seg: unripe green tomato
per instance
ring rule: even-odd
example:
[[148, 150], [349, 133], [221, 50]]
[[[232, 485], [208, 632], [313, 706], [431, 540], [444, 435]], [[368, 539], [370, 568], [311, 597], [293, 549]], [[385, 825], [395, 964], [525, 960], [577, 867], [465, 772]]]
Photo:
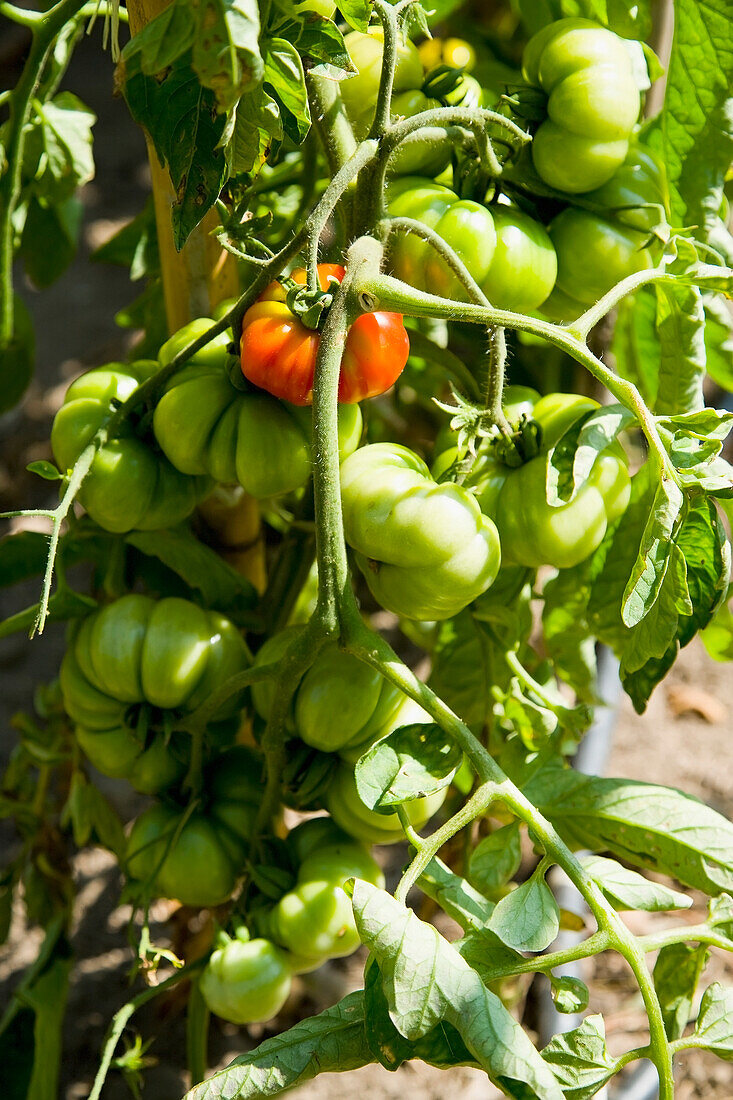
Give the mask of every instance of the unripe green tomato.
[[[302, 625], [293, 625], [271, 636], [261, 647], [256, 654], [254, 665], [258, 667], [276, 663], [283, 657], [289, 647], [304, 629]], [[275, 686], [273, 679], [264, 679], [254, 683], [251, 692], [256, 711], [263, 719], [268, 720], [274, 698]]]
[[624, 512], [630, 498], [630, 481], [626, 456], [618, 443], [613, 443], [598, 456], [587, 480], [571, 502], [553, 508], [546, 500], [547, 453], [580, 415], [598, 406], [593, 400], [570, 394], [552, 394], [538, 399], [532, 415], [542, 429], [540, 453], [518, 468], [508, 468], [488, 454], [474, 468], [469, 481], [476, 490], [479, 503], [496, 522], [501, 537], [503, 558], [506, 564], [518, 564], [533, 568], [548, 564], [559, 569], [577, 565], [595, 551], [601, 542], [609, 525]]
[[310, 855], [299, 867], [297, 887], [281, 898], [271, 913], [270, 924], [274, 938], [300, 959], [299, 968], [311, 960], [313, 967], [325, 959], [350, 955], [360, 943], [354, 920], [351, 902], [342, 888], [347, 879], [358, 877], [383, 889], [384, 878], [380, 868], [369, 854], [360, 846], [352, 842], [324, 848]]
[[152, 879], [154, 891], [187, 905], [197, 907], [212, 907], [223, 903], [230, 897], [235, 886], [239, 868], [234, 865], [213, 824], [204, 814], [195, 811], [184, 821], [179, 811], [163, 805], [157, 805], [144, 812], [136, 821], [128, 841], [127, 869], [131, 877], [146, 882]]
[[243, 943], [240, 939], [233, 939], [213, 952], [199, 982], [199, 988], [209, 1009], [218, 1016], [235, 1024], [248, 1024], [270, 1020], [280, 1011], [290, 993], [292, 974], [284, 953], [268, 940], [258, 938]]
[[617, 283], [634, 272], [652, 268], [653, 261], [647, 242], [647, 235], [606, 220], [585, 210], [569, 207], [560, 213], [549, 226], [549, 233], [557, 254], [558, 269], [556, 288], [576, 301], [588, 306], [594, 304]]
[[489, 269], [480, 286], [494, 307], [522, 313], [530, 313], [539, 308], [552, 291], [557, 277], [557, 258], [554, 246], [547, 232], [539, 222], [517, 208], [498, 204], [491, 208], [497, 240]]
[[216, 758], [207, 769], [204, 787], [208, 803], [208, 814], [218, 833], [219, 840], [236, 866], [243, 865], [254, 830], [264, 790], [264, 779], [262, 757], [248, 746], [235, 745]]
[[90, 763], [105, 776], [126, 779], [135, 790], [145, 794], [157, 794], [177, 784], [184, 778], [187, 769], [186, 752], [190, 740], [187, 735], [173, 734], [168, 742], [162, 733], [155, 733], [148, 743], [133, 731], [123, 726], [109, 730], [91, 730], [78, 725], [75, 730], [76, 740]]
[[[351, 31], [344, 39], [347, 50], [357, 71], [356, 75], [341, 81], [339, 86], [341, 95], [358, 141], [367, 135], [374, 117], [381, 74], [383, 50], [383, 33], [381, 28], [373, 27], [366, 34], [358, 31]], [[423, 68], [417, 48], [408, 40], [399, 39], [393, 89], [394, 94], [420, 87], [423, 79]]]
[[447, 105], [474, 108], [482, 107], [484, 94], [483, 89], [476, 78], [466, 74], [462, 74], [455, 87], [443, 97]]
[[603, 217], [642, 232], [650, 232], [666, 219], [664, 194], [660, 166], [652, 154], [636, 144], [629, 151], [624, 162], [609, 180], [599, 188], [584, 196], [587, 201], [603, 208]]
[[548, 120], [540, 125], [532, 144], [533, 160], [538, 173], [551, 187], [573, 193], [589, 191], [603, 184], [623, 162], [628, 149], [628, 141], [639, 115], [640, 97], [629, 50], [619, 36], [591, 21], [582, 19], [562, 19], [544, 28], [528, 42], [523, 59], [524, 74], [529, 83], [539, 86], [548, 96]]
[[[184, 477], [144, 439], [132, 434], [130, 421], [121, 425], [119, 437], [110, 439], [97, 450], [89, 472], [82, 484], [78, 498], [94, 521], [110, 532], [124, 533], [134, 529], [152, 530], [175, 525], [189, 515], [210, 484], [207, 478]], [[63, 471], [70, 470], [95, 434], [112, 416], [115, 406], [130, 397], [149, 373], [148, 361], [128, 365], [112, 364], [89, 371], [70, 385], [52, 426], [51, 443], [55, 460]]]
[[352, 843], [351, 838], [338, 827], [329, 816], [319, 816], [303, 821], [288, 833], [286, 840], [289, 849], [295, 866], [299, 867], [308, 857], [322, 849]]
[[346, 540], [357, 553], [357, 561], [375, 598], [387, 609], [408, 619], [439, 620], [454, 616], [492, 584], [500, 564], [499, 538], [493, 523], [482, 516], [472, 496], [453, 483], [436, 485], [423, 461], [405, 447], [384, 443], [367, 446], [348, 458], [341, 468], [342, 500]]
[[[408, 217], [423, 223], [440, 235], [461, 259], [474, 279], [481, 285], [488, 274], [496, 245], [496, 234], [492, 215], [486, 208], [471, 200], [462, 200], [450, 189], [419, 177], [407, 177], [394, 182], [388, 189], [388, 212], [395, 217]], [[392, 266], [396, 275], [416, 288], [436, 294], [465, 300], [466, 292], [453, 274], [428, 243], [410, 233], [396, 239], [390, 254]]]
[[[310, 408], [298, 408], [261, 391], [244, 393], [233, 386], [226, 371], [228, 336], [221, 335], [193, 356], [192, 360], [171, 378], [155, 409], [153, 427], [159, 445], [176, 470], [189, 475], [207, 475], [222, 483], [238, 483], [251, 495], [261, 499], [293, 491], [306, 483], [312, 471]], [[362, 434], [362, 419], [358, 404], [340, 404], [338, 413], [340, 454], [342, 458], [357, 448]], [[214, 324], [210, 318], [200, 318], [181, 329], [160, 350], [162, 364]]]
[[362, 744], [370, 739], [399, 707], [404, 696], [376, 671], [354, 657], [335, 648], [321, 651], [301, 683], [296, 697], [295, 720], [297, 733], [306, 744], [326, 752], [338, 752], [345, 748]]
[[[404, 840], [404, 833], [397, 812], [383, 813], [368, 809], [361, 800], [357, 790], [353, 769], [343, 762], [334, 776], [327, 797], [327, 808], [338, 825], [356, 839], [369, 844], [391, 844]], [[438, 810], [445, 800], [447, 787], [435, 794], [404, 803], [404, 809], [411, 824], [416, 830], [422, 828]]]

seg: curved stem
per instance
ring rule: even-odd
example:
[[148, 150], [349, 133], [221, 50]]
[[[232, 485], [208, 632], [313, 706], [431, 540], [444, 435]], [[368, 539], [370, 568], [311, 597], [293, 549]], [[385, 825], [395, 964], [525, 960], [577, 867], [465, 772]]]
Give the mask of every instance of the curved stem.
[[664, 268], [656, 268], [633, 273], [616, 285], [595, 304], [574, 321], [565, 326], [572, 334], [585, 341], [591, 330], [626, 296], [645, 285], [658, 281], [664, 281], [671, 278]]
[[395, 8], [381, 0], [374, 0], [374, 8], [382, 24], [384, 42], [381, 73], [374, 118], [369, 133], [370, 138], [379, 138], [389, 129], [391, 118], [391, 103], [397, 57], [399, 30]]
[[459, 303], [415, 290], [398, 279], [375, 272], [359, 283], [360, 300], [371, 310], [385, 310], [399, 312], [406, 316], [435, 318], [509, 328], [533, 333], [565, 351], [588, 370], [621, 404], [635, 412], [650, 448], [651, 458], [660, 474], [680, 486], [679, 477], [665, 449], [657, 429], [654, 416], [646, 405], [636, 386], [617, 375], [592, 353], [583, 340], [570, 328], [514, 312], [466, 303]]
[[385, 232], [382, 237], [387, 240], [393, 233], [404, 232], [413, 235], [426, 242], [439, 256], [465, 290], [469, 298], [479, 305], [490, 306], [490, 302], [461, 259], [452, 247], [434, 229], [415, 219], [407, 217], [388, 217], [383, 222]]

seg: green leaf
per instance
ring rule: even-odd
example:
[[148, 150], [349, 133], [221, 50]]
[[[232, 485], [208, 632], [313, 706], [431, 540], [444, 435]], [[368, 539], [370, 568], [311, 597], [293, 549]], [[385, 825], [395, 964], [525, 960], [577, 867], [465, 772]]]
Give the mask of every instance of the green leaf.
[[708, 653], [714, 660], [721, 661], [733, 660], [733, 611], [727, 599], [721, 605], [708, 626], [701, 631], [701, 639]]
[[499, 889], [512, 879], [519, 869], [521, 862], [520, 829], [516, 821], [482, 838], [472, 852], [469, 861], [469, 876], [479, 890], [491, 893]]
[[323, 1012], [299, 1023], [285, 1032], [267, 1039], [253, 1050], [235, 1059], [229, 1066], [193, 1088], [186, 1095], [185, 1100], [252, 1100], [275, 1095], [326, 1072], [346, 1072], [372, 1063], [374, 1058], [367, 1044], [364, 1026], [364, 992], [360, 990], [342, 999], [339, 1003]]
[[263, 77], [264, 67], [259, 48], [259, 13], [257, 0], [189, 0], [189, 11], [192, 7], [197, 19], [192, 52], [192, 64], [202, 86], [214, 92], [218, 111], [223, 112], [233, 108], [242, 95], [256, 89]]
[[189, 587], [200, 592], [205, 606], [226, 611], [236, 618], [236, 614], [253, 608], [257, 600], [257, 594], [252, 584], [228, 565], [223, 559], [184, 528], [148, 532], [136, 531], [126, 536], [126, 541], [142, 553], [156, 558], [183, 579]]
[[681, 1037], [691, 1017], [694, 996], [698, 983], [706, 964], [709, 952], [705, 945], [672, 944], [661, 948], [654, 967], [653, 977], [662, 1012], [667, 1038], [672, 1041]]
[[[62, 1062], [62, 1048], [63, 1028], [72, 962], [71, 958], [55, 957], [49, 966], [23, 994], [24, 1004], [33, 1009], [35, 1016], [33, 1036], [33, 1067], [26, 1100], [50, 1100], [58, 1095], [60, 1069]], [[26, 1050], [26, 1058], [31, 1053]]]
[[317, 76], [339, 80], [356, 70], [345, 46], [342, 33], [332, 21], [324, 19], [312, 13], [308, 13], [299, 23], [292, 22], [278, 27], [278, 36], [295, 45], [309, 72]]
[[733, 1061], [733, 988], [726, 989], [719, 983], [713, 983], [705, 992], [702, 999], [694, 1033], [695, 1045], [710, 1051], [725, 1061]]
[[175, 247], [180, 250], [191, 232], [217, 200], [226, 175], [226, 161], [220, 143], [224, 131], [225, 117], [217, 114], [214, 92], [201, 86], [191, 64], [191, 52], [183, 55], [161, 74], [149, 76], [142, 71], [139, 54], [128, 53], [126, 46], [120, 68], [123, 91], [132, 115], [148, 132], [161, 162], [167, 166], [176, 195], [172, 213]]
[[408, 1039], [420, 1039], [444, 1019], [455, 1028], [469, 1051], [490, 1077], [509, 1097], [527, 1097], [527, 1087], [538, 1100], [562, 1100], [562, 1092], [526, 1035], [498, 998], [486, 988], [479, 976], [438, 932], [385, 892], [361, 880], [356, 880], [353, 889], [353, 909], [360, 937], [374, 955], [379, 965], [392, 1020], [399, 1032]]
[[36, 151], [42, 167], [34, 180], [33, 191], [36, 196], [58, 203], [70, 198], [78, 187], [93, 180], [95, 172], [92, 148], [93, 141], [91, 131], [97, 117], [71, 92], [63, 92], [43, 104], [37, 111], [38, 125], [34, 126], [30, 137], [31, 148], [35, 142], [39, 147]]
[[588, 1006], [589, 1000], [589, 991], [586, 985], [579, 979], [569, 976], [556, 977], [550, 974], [551, 992], [553, 1002], [557, 1010], [564, 1014], [575, 1014], [583, 1012]]
[[650, 881], [637, 873], [622, 866], [616, 861], [598, 856], [581, 856], [580, 860], [586, 872], [597, 884], [616, 910], [640, 910], [651, 912], [686, 909], [692, 905], [692, 899], [657, 882]]
[[595, 640], [592, 636], [587, 617], [587, 612], [590, 590], [588, 563], [584, 562], [578, 567], [561, 570], [543, 586], [542, 628], [546, 650], [552, 662], [555, 673], [572, 686], [580, 700], [590, 703], [595, 702], [596, 663]]
[[365, 33], [369, 24], [372, 11], [372, 6], [370, 0], [339, 0], [338, 8], [346, 22], [354, 29]]
[[705, 340], [707, 373], [716, 384], [729, 392], [733, 392], [733, 334], [732, 330], [733, 320], [727, 304], [718, 298], [707, 294], [704, 301], [705, 311]]
[[[48, 621], [63, 621], [86, 616], [98, 606], [95, 600], [88, 596], [65, 587], [52, 594], [48, 604]], [[0, 625], [0, 639], [9, 636], [19, 631], [30, 631], [33, 627], [40, 609], [40, 602], [35, 604], [5, 619]]]
[[441, 1068], [475, 1063], [456, 1029], [443, 1020], [424, 1036], [415, 1041], [408, 1040], [399, 1033], [391, 1019], [378, 965], [372, 957], [369, 962], [365, 975], [365, 1031], [371, 1051], [382, 1066], [392, 1071], [408, 1060], [417, 1059]]
[[619, 433], [635, 422], [635, 415], [618, 403], [589, 412], [574, 422], [549, 452], [546, 473], [546, 497], [549, 504], [555, 507], [573, 501], [588, 479], [598, 457], [615, 440]]
[[497, 903], [488, 928], [505, 944], [515, 950], [537, 952], [545, 950], [556, 938], [559, 930], [559, 907], [545, 880], [546, 869], [542, 862], [527, 881], [506, 895]]
[[507, 946], [492, 932], [486, 927], [469, 931], [463, 940], [457, 941], [454, 945], [461, 955], [478, 974], [483, 982], [487, 985], [504, 977], [519, 972], [526, 963], [526, 957]]
[[670, 875], [686, 886], [699, 889], [710, 895], [733, 890], [733, 825], [719, 814], [693, 797], [675, 789], [631, 780], [582, 776], [567, 769], [548, 767], [532, 776], [524, 792], [550, 819], [567, 842], [576, 848], [599, 852], [608, 851], [624, 862]]
[[672, 225], [699, 225], [702, 235], [718, 216], [725, 176], [733, 157], [733, 117], [730, 107], [731, 89], [733, 85], [733, 45], [730, 34], [730, 10], [727, 0], [707, 0], [703, 5], [694, 0], [676, 0], [674, 17], [674, 35], [667, 77], [665, 101], [661, 115], [650, 136], [650, 144], [662, 157], [665, 164], [670, 196]]
[[137, 32], [126, 46], [123, 52], [124, 61], [136, 54], [139, 54], [141, 71], [147, 75], [153, 75], [162, 71], [176, 62], [188, 51], [193, 44], [197, 33], [197, 28], [191, 5], [187, 0], [175, 0]]
[[494, 700], [492, 692], [495, 686], [508, 687], [510, 676], [503, 655], [489, 637], [488, 633], [468, 610], [442, 624], [428, 685], [470, 726], [481, 726], [492, 715]]
[[303, 66], [297, 50], [291, 43], [281, 38], [273, 38], [267, 44], [265, 55], [265, 71], [264, 78], [269, 90], [279, 103], [284, 131], [287, 136], [298, 145], [302, 142], [310, 129], [311, 120]]
[[698, 288], [660, 282], [657, 286], [657, 314], [656, 323], [661, 355], [655, 412], [659, 414], [691, 412], [704, 407], [702, 387], [706, 367], [705, 330], [705, 316], [702, 295]]
[[465, 930], [473, 930], [482, 929], [486, 927], [493, 911], [494, 905], [463, 878], [451, 871], [438, 857], [434, 857], [420, 877], [418, 881], [421, 890], [436, 903]]
[[38, 460], [27, 464], [26, 470], [46, 480], [51, 481], [61, 480], [64, 477], [54, 464], [46, 460]]
[[81, 202], [73, 197], [61, 202], [48, 205], [32, 197], [29, 202], [19, 251], [25, 266], [26, 273], [36, 287], [40, 289], [46, 288], [62, 275], [72, 261], [76, 253], [83, 210]]
[[448, 786], [464, 755], [454, 740], [434, 723], [423, 724], [417, 723], [399, 727], [374, 745], [358, 761], [355, 771], [356, 783], [360, 798], [369, 809], [390, 808], [410, 800], [434, 794]]
[[34, 576], [44, 574], [48, 552], [48, 539], [46, 535], [33, 531], [20, 531], [0, 539], [0, 585], [4, 587], [13, 585]]
[[636, 294], [623, 300], [619, 305], [611, 346], [617, 372], [624, 378], [636, 385], [648, 406], [653, 408], [657, 396], [661, 363], [661, 350], [656, 325], [656, 292], [654, 288], [641, 288]]
[[242, 97], [230, 114], [223, 140], [228, 168], [231, 175], [250, 174], [254, 175], [260, 170], [272, 148], [283, 139], [283, 124], [278, 104], [264, 87], [258, 87], [252, 92]]
[[665, 563], [655, 600], [641, 621], [633, 623], [625, 644], [622, 659], [622, 679], [644, 667], [650, 659], [661, 659], [675, 640], [680, 615], [691, 615], [693, 610], [688, 588], [685, 559], [679, 547], [673, 543], [664, 549], [660, 542], [653, 552], [658, 555], [650, 559], [655, 565]]
[[20, 296], [13, 294], [13, 334], [8, 344], [0, 347], [0, 414], [8, 411], [16, 406], [28, 387], [33, 374], [35, 363], [35, 338], [32, 319]]
[[638, 555], [625, 589], [622, 601], [622, 619], [627, 628], [639, 624], [652, 608], [660, 592], [673, 552], [672, 537], [684, 504], [684, 496], [676, 484], [668, 478], [664, 478], [658, 484], [653, 503], [643, 533]]
[[616, 1061], [607, 1052], [603, 1018], [599, 1015], [593, 1015], [586, 1018], [579, 1027], [563, 1034], [555, 1035], [542, 1052], [542, 1056], [551, 1067], [562, 1088], [566, 1100], [590, 1100], [616, 1072]]

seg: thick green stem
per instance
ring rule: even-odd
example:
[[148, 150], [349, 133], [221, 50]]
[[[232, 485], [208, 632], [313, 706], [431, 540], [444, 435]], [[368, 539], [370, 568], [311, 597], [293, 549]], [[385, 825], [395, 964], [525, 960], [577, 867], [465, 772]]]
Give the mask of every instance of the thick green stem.
[[397, 59], [399, 32], [397, 17], [394, 7], [383, 0], [374, 0], [374, 8], [382, 24], [384, 42], [381, 73], [374, 118], [369, 134], [371, 138], [381, 138], [390, 126], [391, 116], [391, 103]]
[[62, 0], [46, 13], [25, 13], [25, 24], [32, 29], [33, 39], [25, 66], [10, 100], [10, 114], [4, 152], [7, 168], [0, 178], [0, 349], [10, 344], [14, 331], [12, 266], [13, 256], [13, 216], [21, 190], [21, 176], [26, 130], [33, 99], [41, 82], [44, 70], [56, 36], [67, 22], [83, 7], [84, 0]]
[[467, 303], [460, 303], [421, 292], [390, 276], [379, 274], [376, 270], [359, 282], [358, 290], [365, 309], [401, 312], [404, 316], [427, 317], [509, 328], [532, 333], [560, 348], [585, 367], [622, 404], [635, 413], [649, 445], [651, 458], [657, 473], [679, 484], [679, 477], [665, 449], [657, 429], [654, 416], [646, 405], [636, 386], [617, 375], [592, 353], [583, 340], [567, 327], [509, 311]]
[[506, 350], [505, 329], [500, 326], [495, 326], [490, 331], [489, 365], [487, 378], [486, 405], [490, 417], [503, 435], [511, 435], [511, 427], [504, 413], [502, 404], [505, 374]]

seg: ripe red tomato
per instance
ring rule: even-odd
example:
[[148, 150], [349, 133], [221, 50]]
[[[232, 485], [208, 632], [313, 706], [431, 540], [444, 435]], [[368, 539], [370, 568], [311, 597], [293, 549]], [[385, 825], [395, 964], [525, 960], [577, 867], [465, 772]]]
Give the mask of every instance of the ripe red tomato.
[[[282, 399], [301, 406], [311, 405], [315, 364], [321, 335], [304, 325], [290, 310], [286, 303], [287, 292], [280, 282], [274, 280], [244, 316], [241, 346], [241, 368], [246, 378], [257, 386]], [[409, 340], [400, 314], [377, 312], [360, 316], [349, 330], [341, 366], [338, 395], [339, 402], [350, 404], [383, 393], [392, 386], [404, 368], [409, 352]], [[319, 264], [318, 271], [321, 289], [326, 290], [331, 276], [341, 281], [346, 271], [340, 264]], [[296, 282], [306, 284], [306, 269], [296, 269], [290, 277]]]

